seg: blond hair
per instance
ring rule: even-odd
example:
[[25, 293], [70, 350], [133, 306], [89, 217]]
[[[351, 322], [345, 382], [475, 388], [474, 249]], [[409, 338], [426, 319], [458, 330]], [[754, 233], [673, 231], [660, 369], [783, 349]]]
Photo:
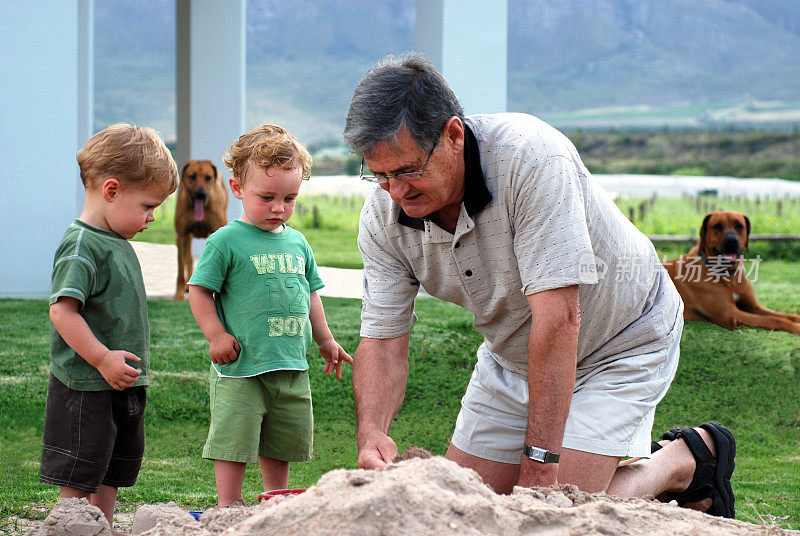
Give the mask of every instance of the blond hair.
[[277, 167], [287, 170], [301, 168], [303, 178], [309, 177], [313, 159], [307, 149], [282, 127], [272, 124], [264, 124], [240, 136], [230, 147], [223, 158], [224, 163], [230, 168], [234, 176], [243, 184], [246, 180], [250, 165], [255, 165], [265, 170], [271, 167]]
[[76, 155], [80, 170], [81, 180], [86, 188], [96, 188], [104, 178], [113, 177], [119, 180], [122, 187], [131, 186], [145, 188], [153, 184], [157, 184], [173, 192], [178, 186], [178, 170], [169, 150], [154, 129], [143, 127], [139, 127], [124, 123], [117, 123], [109, 126], [92, 136]]

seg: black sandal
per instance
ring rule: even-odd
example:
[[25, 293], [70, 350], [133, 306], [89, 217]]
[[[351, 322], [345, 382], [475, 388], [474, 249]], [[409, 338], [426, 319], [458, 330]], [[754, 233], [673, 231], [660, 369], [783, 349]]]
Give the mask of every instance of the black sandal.
[[[734, 504], [735, 500], [730, 481], [735, 465], [735, 456], [736, 444], [733, 434], [726, 428], [717, 422], [708, 422], [699, 426], [709, 432], [716, 446], [717, 458], [715, 459], [699, 434], [692, 428], [674, 428], [664, 433], [662, 438], [671, 441], [682, 437], [686, 443], [695, 459], [697, 466], [691, 483], [684, 491], [676, 493], [667, 492], [667, 501], [676, 500], [680, 506], [710, 498], [713, 503], [705, 513], [726, 518], [734, 518], [735, 514]], [[651, 442], [651, 453], [663, 448], [656, 442]]]

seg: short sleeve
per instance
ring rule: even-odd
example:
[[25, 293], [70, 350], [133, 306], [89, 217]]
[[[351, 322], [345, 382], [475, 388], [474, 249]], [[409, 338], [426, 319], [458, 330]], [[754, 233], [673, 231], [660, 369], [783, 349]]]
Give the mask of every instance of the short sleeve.
[[516, 186], [516, 200], [513, 218], [515, 227], [514, 248], [520, 272], [523, 294], [529, 295], [546, 290], [578, 284], [597, 283], [593, 270], [588, 274], [580, 268], [594, 259], [584, 203], [584, 195], [579, 172], [572, 160], [563, 156], [554, 156], [532, 166], [527, 177], [522, 176]]
[[49, 302], [51, 305], [57, 302], [60, 297], [72, 297], [84, 304], [88, 298], [96, 292], [97, 282], [97, 268], [94, 260], [82, 254], [75, 253], [58, 257], [55, 262], [53, 270], [50, 298]]
[[370, 231], [368, 221], [370, 217], [362, 211], [358, 240], [358, 246], [364, 261], [364, 269], [362, 307], [362, 318], [360, 336], [381, 339], [398, 337], [409, 333], [417, 318], [414, 312], [414, 300], [419, 288], [419, 283], [405, 264], [395, 256], [388, 242], [378, 240], [374, 233]]
[[188, 284], [204, 287], [216, 292], [220, 291], [225, 280], [230, 262], [230, 256], [221, 251], [210, 239], [203, 249], [197, 265], [194, 270]]

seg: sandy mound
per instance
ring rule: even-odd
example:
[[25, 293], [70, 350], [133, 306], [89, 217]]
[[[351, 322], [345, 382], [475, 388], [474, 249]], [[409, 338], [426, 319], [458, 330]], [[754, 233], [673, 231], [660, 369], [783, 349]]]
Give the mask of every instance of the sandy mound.
[[185, 510], [181, 509], [174, 501], [166, 504], [144, 505], [138, 508], [135, 515], [131, 532], [132, 535], [139, 535], [159, 525], [163, 528], [171, 527], [177, 529], [195, 522], [194, 517]]
[[581, 534], [608, 534], [638, 536], [672, 536], [676, 534], [711, 535], [800, 535], [800, 531], [786, 531], [774, 526], [759, 526], [739, 521], [723, 519], [657, 502], [638, 499], [623, 500], [599, 494], [593, 495], [583, 493], [571, 486], [535, 489], [517, 488], [511, 496], [497, 495], [481, 482], [477, 474], [439, 456], [427, 459], [414, 458], [391, 466], [384, 471], [338, 470], [327, 473], [304, 494], [275, 498], [253, 507], [212, 509], [203, 514], [201, 521], [187, 520], [185, 525], [176, 525], [177, 516], [157, 521], [153, 528], [140, 534], [146, 536], [194, 535], [198, 536], [271, 535], [289, 534], [345, 536], [411, 535], [430, 534], [459, 536], [472, 535], [518, 536], [544, 533], [554, 535]]
[[99, 508], [90, 504], [88, 499], [68, 498], [58, 500], [48, 516], [40, 525], [27, 532], [25, 536], [112, 536], [108, 522]]

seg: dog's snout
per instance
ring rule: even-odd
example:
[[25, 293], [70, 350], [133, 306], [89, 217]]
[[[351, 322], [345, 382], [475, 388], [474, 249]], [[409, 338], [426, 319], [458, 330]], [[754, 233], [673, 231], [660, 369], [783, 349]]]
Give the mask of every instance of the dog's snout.
[[196, 190], [198, 191], [193, 192], [193, 198], [196, 200], [204, 200], [206, 199], [208, 195], [207, 191], [203, 189]]
[[731, 231], [724, 236], [721, 244], [722, 250], [726, 252], [730, 252], [737, 251], [739, 247], [740, 243], [739, 238], [737, 234]]

